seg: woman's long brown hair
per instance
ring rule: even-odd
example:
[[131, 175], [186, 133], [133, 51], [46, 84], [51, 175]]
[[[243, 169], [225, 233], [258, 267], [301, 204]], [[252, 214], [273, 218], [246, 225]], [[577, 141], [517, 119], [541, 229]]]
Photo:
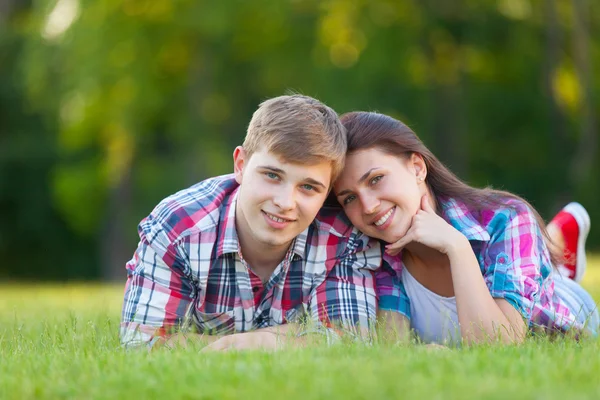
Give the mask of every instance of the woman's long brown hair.
[[556, 246], [550, 238], [546, 229], [546, 224], [537, 211], [524, 199], [511, 193], [490, 188], [474, 188], [465, 183], [452, 172], [429, 150], [412, 130], [403, 123], [389, 116], [373, 112], [351, 112], [341, 116], [341, 120], [347, 131], [348, 139], [348, 154], [361, 150], [375, 148], [387, 154], [399, 156], [406, 156], [416, 153], [422, 156], [427, 168], [426, 182], [438, 205], [438, 213], [441, 212], [438, 199], [443, 198], [454, 198], [467, 205], [469, 209], [478, 212], [488, 209], [511, 207], [506, 201], [512, 199], [526, 204], [532, 211], [539, 225], [545, 241], [550, 252], [551, 260], [555, 266], [564, 261]]

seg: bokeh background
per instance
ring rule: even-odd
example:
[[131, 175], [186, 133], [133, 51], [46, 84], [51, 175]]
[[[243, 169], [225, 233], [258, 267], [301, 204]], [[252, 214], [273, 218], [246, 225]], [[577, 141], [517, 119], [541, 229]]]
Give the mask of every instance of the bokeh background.
[[231, 150], [241, 142], [253, 111], [261, 101], [291, 90], [319, 98], [341, 113], [353, 110], [375, 110], [395, 116], [410, 125], [445, 163], [470, 184], [510, 190], [527, 198], [547, 220], [567, 202], [574, 199], [587, 206], [593, 223], [588, 249], [600, 249], [600, 230], [593, 225], [600, 220], [598, 119], [600, 83], [600, 5], [592, 0], [381, 0], [347, 1], [286, 0], [218, 1], [196, 0], [0, 0], [0, 281], [105, 280], [125, 281], [124, 265], [137, 245], [137, 224], [163, 197], [210, 176], [231, 172]]

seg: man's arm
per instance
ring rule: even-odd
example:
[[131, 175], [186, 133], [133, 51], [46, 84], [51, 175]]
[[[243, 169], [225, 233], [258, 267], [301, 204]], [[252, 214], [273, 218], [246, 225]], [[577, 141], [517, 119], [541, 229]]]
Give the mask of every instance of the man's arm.
[[307, 324], [289, 323], [282, 325], [260, 329], [250, 332], [240, 333], [220, 338], [205, 348], [206, 351], [215, 350], [248, 349], [258, 348], [267, 349], [279, 349], [283, 347], [300, 347], [320, 338], [326, 338], [329, 343], [347, 334], [363, 339], [370, 339], [376, 321], [377, 303], [373, 272], [381, 263], [381, 253], [378, 247], [373, 247], [365, 251], [348, 254], [338, 259], [328, 272], [324, 281], [312, 289], [307, 306], [308, 316], [311, 321]]
[[377, 300], [375, 290], [373, 271], [362, 267], [361, 257], [366, 257], [359, 253], [359, 258], [355, 255], [339, 261], [329, 272], [324, 282], [314, 290], [309, 306], [312, 321], [321, 327], [327, 329], [327, 334], [332, 336], [348, 334], [355, 335], [363, 339], [369, 339], [377, 317]]
[[186, 313], [196, 294], [196, 290], [191, 280], [185, 272], [185, 267], [183, 261], [174, 245], [169, 241], [167, 235], [161, 231], [144, 231], [144, 223], [140, 227], [140, 234], [141, 240], [132, 260], [127, 265], [128, 278], [125, 291], [120, 332], [121, 343], [127, 347], [133, 347], [154, 342], [159, 338], [175, 331], [182, 325]]
[[217, 351], [240, 350], [251, 349], [278, 350], [287, 347], [300, 347], [306, 345], [306, 337], [298, 335], [301, 333], [301, 326], [293, 323], [263, 328], [248, 332], [238, 333], [222, 337], [211, 337], [217, 340], [213, 340], [201, 351]]
[[308, 306], [309, 313], [312, 321], [306, 325], [293, 323], [259, 329], [251, 332], [239, 333], [223, 337], [206, 346], [202, 351], [219, 351], [253, 349], [265, 349], [276, 350], [288, 347], [303, 347], [317, 339], [315, 335], [325, 337], [329, 343], [346, 334], [365, 339], [369, 338], [376, 319], [377, 302], [376, 298], [372, 271], [356, 267], [356, 257], [354, 262], [347, 260], [340, 260], [328, 274], [324, 282], [317, 287], [313, 289]]

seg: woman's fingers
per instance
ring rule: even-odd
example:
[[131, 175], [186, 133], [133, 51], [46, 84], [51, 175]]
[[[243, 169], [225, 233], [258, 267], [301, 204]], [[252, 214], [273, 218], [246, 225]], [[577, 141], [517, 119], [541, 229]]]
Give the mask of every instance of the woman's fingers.
[[429, 201], [429, 196], [426, 194], [424, 194], [421, 199], [421, 210], [422, 210], [429, 213], [435, 213], [435, 211], [431, 205]]
[[386, 253], [393, 256], [397, 255], [406, 245], [413, 241], [413, 230], [412, 228], [406, 233], [407, 234], [394, 243], [386, 245]]

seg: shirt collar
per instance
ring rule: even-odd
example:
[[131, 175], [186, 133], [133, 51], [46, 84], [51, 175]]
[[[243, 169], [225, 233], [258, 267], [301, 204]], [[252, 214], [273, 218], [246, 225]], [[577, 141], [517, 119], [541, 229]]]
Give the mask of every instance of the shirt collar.
[[456, 229], [460, 231], [468, 240], [483, 241], [489, 241], [490, 237], [489, 233], [473, 215], [472, 213], [464, 203], [452, 198], [439, 199], [442, 209], [442, 217]]
[[346, 242], [344, 247], [347, 251], [358, 252], [364, 251], [377, 245], [378, 241], [365, 235], [356, 228], [352, 224], [340, 206], [331, 206], [325, 205], [319, 212], [313, 223], [319, 233], [328, 237], [335, 237], [337, 243]]
[[[222, 215], [219, 221], [220, 226], [218, 240], [217, 256], [219, 257], [227, 253], [237, 253], [239, 249], [239, 239], [237, 233], [235, 221], [237, 199], [239, 194], [239, 186], [230, 197], [228, 201], [223, 204]], [[303, 259], [305, 258], [308, 233], [311, 227], [309, 226], [294, 239], [291, 245], [292, 253], [297, 255]]]
[[234, 253], [238, 252], [239, 242], [235, 224], [235, 211], [239, 190], [239, 186], [223, 205], [218, 223], [220, 225], [217, 230], [219, 232], [218, 241], [217, 256], [219, 257], [227, 253]]

